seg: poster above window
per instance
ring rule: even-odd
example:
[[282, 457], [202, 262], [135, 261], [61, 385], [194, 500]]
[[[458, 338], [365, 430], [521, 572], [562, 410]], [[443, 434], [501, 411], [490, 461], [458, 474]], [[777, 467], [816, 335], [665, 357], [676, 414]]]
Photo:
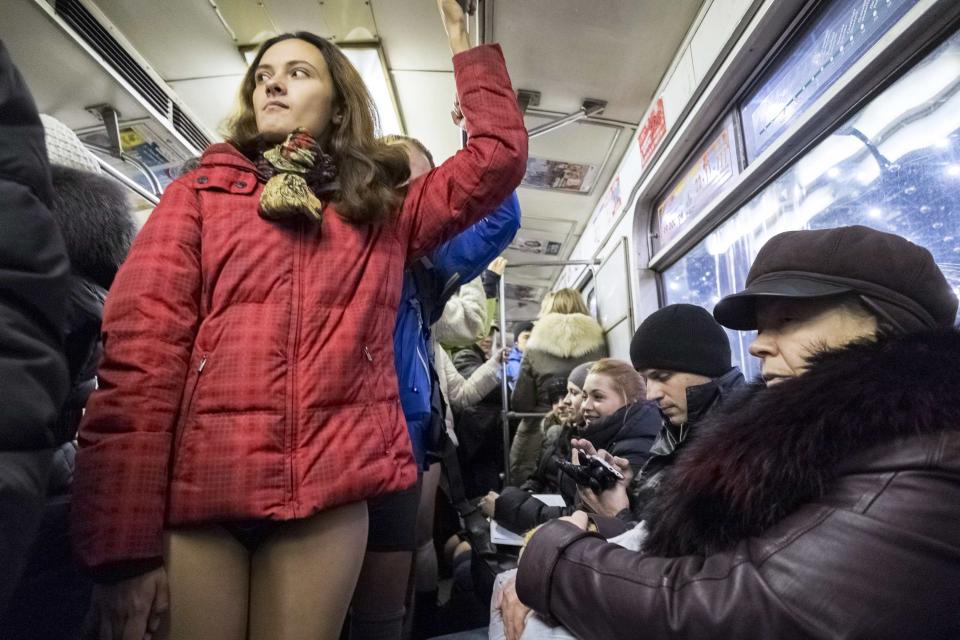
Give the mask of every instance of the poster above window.
[[526, 172], [521, 184], [528, 187], [577, 193], [588, 193], [592, 190], [597, 177], [597, 167], [592, 164], [568, 162], [534, 157], [528, 157]]
[[838, 0], [825, 3], [824, 9], [807, 24], [793, 43], [775, 63], [758, 86], [741, 105], [747, 159], [752, 162], [785, 130], [792, 120], [801, 114], [915, 4], [917, 0]]
[[716, 135], [702, 152], [693, 158], [657, 206], [656, 217], [658, 228], [657, 246], [661, 247], [679, 234], [722, 189], [731, 179], [740, 173], [733, 116], [728, 116]]

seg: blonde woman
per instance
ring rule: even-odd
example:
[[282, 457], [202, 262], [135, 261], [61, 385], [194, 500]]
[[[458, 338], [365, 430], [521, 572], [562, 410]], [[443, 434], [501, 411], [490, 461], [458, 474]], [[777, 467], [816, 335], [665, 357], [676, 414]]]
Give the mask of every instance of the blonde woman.
[[[576, 366], [605, 357], [607, 349], [602, 328], [596, 320], [591, 317], [581, 294], [575, 289], [565, 288], [547, 294], [542, 303], [540, 313], [528, 340], [519, 375], [512, 397], [512, 410], [519, 412], [548, 412], [550, 408], [548, 392], [551, 382], [558, 379], [565, 380]], [[523, 420], [511, 448], [510, 459], [511, 484], [522, 484], [536, 469], [543, 437], [538, 420]]]

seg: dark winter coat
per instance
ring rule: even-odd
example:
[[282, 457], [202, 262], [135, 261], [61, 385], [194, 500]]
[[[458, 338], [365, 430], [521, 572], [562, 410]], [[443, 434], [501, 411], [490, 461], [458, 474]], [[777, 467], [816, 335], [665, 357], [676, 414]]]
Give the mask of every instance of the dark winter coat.
[[548, 523], [534, 535], [523, 556], [517, 582], [519, 597], [529, 606], [555, 617], [576, 635], [601, 640], [617, 638], [883, 638], [960, 638], [957, 586], [960, 582], [960, 341], [960, 334], [950, 329], [853, 345], [814, 357], [807, 373], [778, 385], [735, 396], [702, 424], [697, 438], [684, 448], [663, 480], [663, 489], [649, 506], [650, 533], [642, 553], [630, 552], [565, 522]]
[[[560, 493], [566, 503], [565, 507], [550, 507], [533, 497], [533, 492], [517, 487], [506, 487], [495, 503], [495, 518], [499, 524], [515, 532], [522, 533], [549, 520], [572, 513], [577, 503], [577, 484], [570, 478], [561, 472], [553, 458], [564, 450], [569, 459], [570, 448], [569, 439], [562, 443], [559, 438], [555, 448], [544, 450], [538, 469], [542, 470], [544, 476], [538, 479], [544, 484], [536, 485], [544, 488], [555, 487], [555, 492]], [[650, 448], [663, 423], [655, 403], [643, 402], [625, 406], [612, 415], [576, 434], [568, 435], [589, 440], [596, 449], [605, 449], [614, 455], [627, 459], [636, 474], [650, 456]]]
[[[665, 416], [663, 426], [650, 451], [651, 457], [632, 481], [629, 491], [630, 507], [619, 514], [618, 518], [623, 521], [623, 531], [631, 527], [643, 519], [643, 510], [659, 488], [665, 471], [674, 463], [680, 450], [699, 428], [699, 424], [730, 395], [744, 386], [744, 379], [739, 369], [734, 367], [722, 376], [701, 385], [688, 387], [686, 391], [687, 409], [688, 420], [681, 426], [673, 426]], [[604, 532], [608, 537], [615, 532], [605, 528]]]
[[603, 330], [593, 317], [577, 313], [571, 314], [549, 313], [536, 321], [522, 357], [520, 372], [511, 399], [512, 410], [520, 412], [548, 412], [551, 407], [548, 391], [551, 382], [558, 378], [566, 379], [572, 369], [583, 363], [597, 360], [608, 355]]
[[43, 129], [32, 96], [0, 41], [0, 385], [2, 389], [0, 403], [0, 613], [16, 582], [40, 516], [56, 439], [54, 430], [59, 410], [68, 390], [68, 373], [62, 346], [66, 291], [69, 265], [63, 241], [50, 211], [51, 187]]
[[60, 412], [57, 429], [58, 442], [67, 442], [74, 439], [88, 398], [96, 386], [96, 371], [101, 353], [100, 332], [104, 304], [107, 293], [120, 266], [126, 257], [136, 232], [136, 226], [130, 214], [126, 195], [122, 186], [109, 178], [54, 164], [51, 169], [54, 192], [52, 211], [63, 236], [71, 262], [64, 344], [70, 373], [71, 390]]
[[410, 183], [397, 214], [378, 226], [349, 224], [329, 203], [320, 224], [268, 221], [257, 214], [262, 185], [252, 162], [229, 144], [214, 144], [204, 152], [200, 167], [172, 183], [140, 232], [110, 292], [104, 315], [104, 358], [98, 373], [101, 385], [91, 397], [81, 427], [74, 485], [73, 538], [82, 565], [95, 570], [119, 562], [141, 561], [138, 573], [161, 561], [164, 527], [255, 518], [290, 520], [410, 487], [417, 473], [398, 395], [393, 340], [405, 262], [423, 255], [496, 208], [520, 182], [525, 168], [527, 136], [499, 47], [484, 45], [453, 56], [454, 73], [470, 136], [467, 147], [445, 163]]

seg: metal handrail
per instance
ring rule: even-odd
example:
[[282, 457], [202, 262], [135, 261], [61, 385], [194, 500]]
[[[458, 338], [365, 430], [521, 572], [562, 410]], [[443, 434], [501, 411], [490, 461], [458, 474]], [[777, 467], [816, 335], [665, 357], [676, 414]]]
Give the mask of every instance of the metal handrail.
[[159, 197], [150, 192], [133, 180], [118, 170], [101, 158], [96, 157], [97, 162], [104, 171], [117, 180], [155, 206], [159, 203]]

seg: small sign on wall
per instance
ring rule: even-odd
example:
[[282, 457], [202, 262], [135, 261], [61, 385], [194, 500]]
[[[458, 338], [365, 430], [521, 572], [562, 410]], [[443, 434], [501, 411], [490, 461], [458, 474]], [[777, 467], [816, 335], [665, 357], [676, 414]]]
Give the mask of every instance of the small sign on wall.
[[667, 130], [666, 121], [662, 97], [658, 98], [653, 109], [648, 116], [643, 126], [639, 131], [637, 139], [640, 151], [643, 166], [646, 167], [652, 158], [661, 143], [665, 137]]

